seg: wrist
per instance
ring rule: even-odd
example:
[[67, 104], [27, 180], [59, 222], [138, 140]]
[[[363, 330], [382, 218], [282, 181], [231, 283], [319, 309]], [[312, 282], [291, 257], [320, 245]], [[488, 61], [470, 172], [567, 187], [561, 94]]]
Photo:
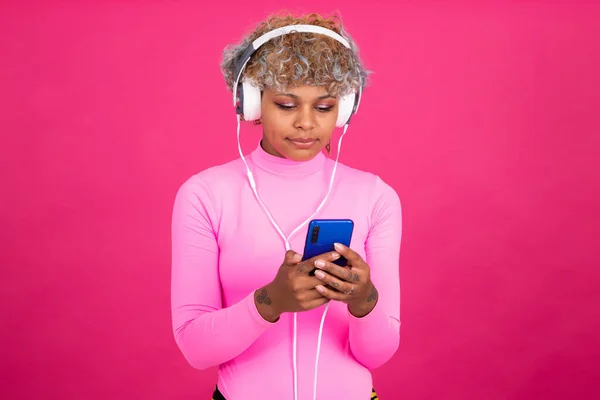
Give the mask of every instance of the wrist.
[[349, 304], [348, 306], [348, 310], [353, 317], [360, 318], [364, 317], [367, 315], [372, 311], [375, 305], [374, 303], [372, 304], [366, 303], [362, 302], [364, 303], [354, 304]]
[[273, 292], [272, 286], [270, 284], [258, 289], [254, 293], [254, 301], [257, 309], [260, 315], [267, 321], [272, 323], [277, 322], [281, 314], [278, 310], [276, 306], [272, 296]]
[[371, 283], [368, 291], [366, 292], [368, 293], [366, 298], [361, 298], [354, 302], [348, 303], [348, 310], [354, 317], [359, 318], [365, 317], [367, 315], [374, 309], [377, 303], [378, 298], [378, 294], [375, 286]]

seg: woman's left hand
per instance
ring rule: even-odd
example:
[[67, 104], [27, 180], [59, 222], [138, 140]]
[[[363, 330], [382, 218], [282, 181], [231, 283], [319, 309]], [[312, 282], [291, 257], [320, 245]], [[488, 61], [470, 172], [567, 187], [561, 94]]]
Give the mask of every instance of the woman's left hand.
[[315, 265], [318, 269], [314, 274], [326, 285], [318, 285], [316, 288], [322, 295], [332, 300], [336, 300], [346, 303], [352, 315], [358, 317], [362, 317], [368, 314], [374, 307], [377, 301], [378, 293], [370, 278], [370, 269], [367, 263], [362, 259], [358, 253], [347, 247], [337, 243], [334, 250], [347, 259], [348, 263], [347, 267], [342, 267], [330, 262], [322, 260], [316, 260]]

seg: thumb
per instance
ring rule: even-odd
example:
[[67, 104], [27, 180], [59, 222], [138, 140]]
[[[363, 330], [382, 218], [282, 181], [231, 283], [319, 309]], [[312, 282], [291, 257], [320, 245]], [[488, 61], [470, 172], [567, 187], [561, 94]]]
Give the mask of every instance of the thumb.
[[292, 250], [288, 250], [285, 254], [284, 263], [282, 264], [289, 266], [293, 266], [298, 263], [302, 260], [302, 255], [297, 253]]

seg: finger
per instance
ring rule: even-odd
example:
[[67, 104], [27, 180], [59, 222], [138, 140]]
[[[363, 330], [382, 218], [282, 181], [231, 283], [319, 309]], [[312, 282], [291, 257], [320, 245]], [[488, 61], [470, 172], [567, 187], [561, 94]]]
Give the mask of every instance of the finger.
[[318, 290], [313, 288], [314, 289], [307, 290], [303, 296], [304, 300], [307, 301], [312, 301], [317, 299], [321, 299], [324, 297]]
[[318, 285], [322, 283], [321, 280], [313, 276], [300, 276], [302, 277], [297, 277], [295, 283], [295, 287], [299, 290], [308, 290], [313, 289]]
[[297, 253], [292, 250], [288, 250], [285, 254], [283, 264], [289, 266], [293, 266], [297, 264], [301, 261], [302, 257], [302, 255]]
[[333, 252], [328, 252], [318, 255], [304, 261], [308, 263], [312, 266], [316, 260], [320, 259], [331, 262], [336, 260], [340, 258], [340, 254], [338, 252], [332, 251]]
[[334, 246], [335, 250], [347, 259], [350, 263], [354, 262], [363, 261], [361, 256], [353, 250], [350, 248], [340, 243], [335, 243]]
[[315, 273], [315, 276], [327, 285], [339, 292], [348, 294], [354, 292], [354, 285], [345, 281], [343, 281], [321, 270], [317, 270]]
[[334, 261], [340, 258], [340, 254], [336, 252], [328, 252], [308, 259], [297, 264], [298, 271], [300, 272], [309, 274], [315, 270], [314, 262], [318, 259], [321, 259], [327, 261]]
[[315, 265], [319, 270], [325, 271], [334, 276], [347, 282], [351, 282], [358, 283], [360, 280], [360, 274], [355, 270], [346, 267], [342, 267], [330, 262], [327, 262], [323, 260], [316, 260]]
[[316, 287], [317, 291], [326, 298], [331, 300], [342, 301], [347, 301], [351, 299], [352, 295], [348, 295], [326, 287], [322, 285], [320, 285]]
[[330, 299], [321, 295], [319, 295], [321, 296], [317, 299], [311, 301], [306, 304], [305, 307], [306, 310], [311, 310], [321, 306], [329, 302], [331, 300]]

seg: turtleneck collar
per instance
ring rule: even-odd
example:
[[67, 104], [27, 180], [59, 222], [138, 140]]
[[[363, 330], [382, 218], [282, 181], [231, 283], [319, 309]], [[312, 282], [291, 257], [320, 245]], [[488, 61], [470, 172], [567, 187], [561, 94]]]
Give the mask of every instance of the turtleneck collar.
[[251, 158], [254, 164], [261, 169], [276, 175], [287, 176], [298, 176], [309, 175], [323, 169], [325, 165], [326, 159], [325, 155], [321, 151], [309, 161], [295, 161], [282, 157], [277, 157], [266, 152], [261, 146], [260, 140], [257, 147], [251, 154]]

